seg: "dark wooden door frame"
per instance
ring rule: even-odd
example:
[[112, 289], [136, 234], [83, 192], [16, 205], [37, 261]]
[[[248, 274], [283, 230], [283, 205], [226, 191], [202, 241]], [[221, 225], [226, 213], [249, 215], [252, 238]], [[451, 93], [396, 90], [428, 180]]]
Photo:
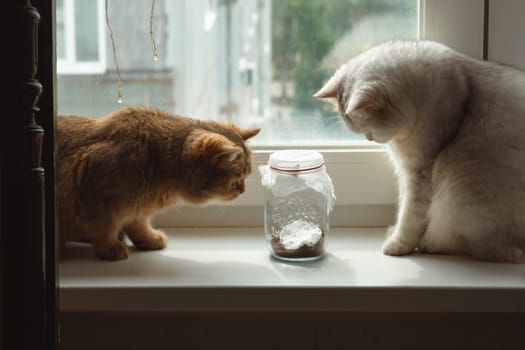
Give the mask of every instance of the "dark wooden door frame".
[[54, 24], [54, 0], [11, 0], [1, 4], [5, 18], [9, 17], [9, 28], [3, 30], [4, 64], [3, 69], [5, 73], [3, 84], [5, 89], [0, 128], [1, 147], [0, 190], [1, 200], [0, 205], [1, 333], [1, 349], [58, 349], [58, 291], [55, 226], [55, 156], [54, 135], [55, 113]]

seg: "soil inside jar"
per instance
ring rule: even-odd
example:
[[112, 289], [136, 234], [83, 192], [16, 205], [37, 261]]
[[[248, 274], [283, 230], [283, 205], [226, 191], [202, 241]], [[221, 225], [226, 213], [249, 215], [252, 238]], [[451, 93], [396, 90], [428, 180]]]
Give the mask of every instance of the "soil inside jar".
[[322, 230], [322, 234], [319, 240], [312, 246], [305, 244], [296, 249], [288, 249], [284, 247], [282, 243], [280, 238], [274, 236], [271, 240], [271, 244], [274, 254], [280, 257], [291, 259], [295, 259], [310, 258], [318, 257], [322, 255], [324, 251], [324, 238], [325, 234]]

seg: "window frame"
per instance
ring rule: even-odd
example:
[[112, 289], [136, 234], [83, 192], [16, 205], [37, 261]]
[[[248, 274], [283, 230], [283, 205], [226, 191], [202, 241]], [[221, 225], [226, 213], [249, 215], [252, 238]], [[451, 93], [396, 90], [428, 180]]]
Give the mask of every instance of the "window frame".
[[97, 32], [98, 54], [98, 60], [94, 61], [78, 61], [76, 58], [76, 47], [75, 40], [76, 30], [75, 17], [74, 13], [76, 0], [63, 0], [64, 24], [64, 42], [65, 58], [60, 58], [57, 52], [57, 74], [62, 75], [73, 75], [96, 74], [104, 73], [107, 67], [106, 56], [106, 37], [104, 7], [104, 0], [96, 0], [97, 12]]
[[[331, 219], [331, 226], [386, 226], [394, 224], [397, 198], [397, 182], [393, 167], [389, 159], [386, 146], [372, 143], [362, 143], [356, 142], [347, 146], [326, 146], [312, 145], [285, 147], [253, 146], [253, 171], [247, 180], [247, 191], [236, 201], [228, 203], [212, 203], [204, 207], [196, 208], [181, 202], [154, 217], [154, 224], [161, 227], [196, 226], [261, 226], [263, 222], [264, 190], [261, 184], [258, 166], [266, 163], [271, 152], [282, 148], [311, 149], [321, 152], [325, 159], [325, 164], [335, 186], [336, 200]], [[419, 38], [439, 41], [476, 58], [482, 58], [484, 46], [484, 0], [474, 0], [456, 1], [450, 0], [419, 0]]]
[[[340, 319], [342, 309], [354, 314], [360, 310], [366, 320], [370, 317], [367, 314], [386, 310], [380, 310], [376, 303], [370, 301], [370, 293], [381, 292], [387, 291], [378, 297], [378, 302], [385, 301], [387, 304], [394, 307], [394, 313], [402, 314], [411, 309], [415, 311], [424, 311], [420, 304], [414, 306], [412, 302], [424, 294], [424, 299], [429, 302], [429, 305], [437, 305], [439, 311], [443, 311], [443, 301], [457, 301], [462, 295], [471, 299], [474, 291], [475, 299], [483, 298], [485, 302], [475, 304], [477, 305], [488, 306], [485, 311], [494, 314], [495, 312], [501, 314], [506, 312], [512, 319], [516, 318], [513, 314], [517, 309], [516, 302], [519, 298], [522, 291], [518, 288], [506, 285], [506, 281], [502, 281], [502, 285], [494, 284], [490, 287], [473, 285], [461, 287], [453, 286], [447, 286], [435, 288], [431, 288], [426, 284], [414, 284], [412, 279], [404, 280], [409, 282], [409, 286], [396, 287], [388, 289], [381, 286], [365, 286], [365, 288], [352, 286], [345, 287], [339, 284], [330, 286], [321, 284], [317, 288], [311, 284], [311, 278], [307, 284], [305, 278], [305, 285], [298, 288], [287, 286], [277, 285], [271, 286], [258, 283], [254, 286], [249, 286], [245, 288], [237, 284], [231, 284], [231, 279], [225, 279], [225, 283], [219, 285], [207, 286], [195, 285], [171, 288], [164, 286], [158, 286], [150, 288], [143, 284], [141, 276], [149, 272], [140, 268], [138, 277], [136, 266], [145, 267], [143, 258], [147, 255], [140, 257], [138, 255], [135, 266], [130, 259], [129, 263], [110, 265], [112, 266], [129, 267], [133, 273], [126, 273], [120, 277], [132, 276], [133, 285], [126, 287], [121, 284], [115, 288], [109, 288], [105, 285], [97, 287], [90, 280], [86, 287], [79, 284], [78, 274], [74, 272], [74, 278], [67, 282], [72, 284], [61, 287], [61, 300], [65, 301], [60, 309], [68, 318], [64, 324], [74, 322], [74, 316], [84, 319], [87, 312], [92, 314], [97, 306], [104, 305], [104, 301], [110, 301], [119, 300], [122, 305], [129, 301], [129, 305], [125, 305], [119, 310], [123, 312], [122, 317], [129, 317], [130, 305], [137, 306], [137, 300], [154, 300], [153, 304], [159, 304], [158, 310], [163, 316], [159, 319], [165, 319], [166, 314], [171, 311], [166, 308], [166, 302], [170, 302], [184, 300], [180, 302], [182, 309], [176, 309], [170, 310], [180, 316], [181, 312], [188, 317], [193, 318], [202, 315], [209, 315], [211, 310], [217, 314], [228, 317], [229, 313], [237, 313], [245, 311], [251, 312], [253, 311], [268, 310], [268, 300], [278, 300], [280, 304], [270, 310], [272, 312], [276, 310], [283, 310], [282, 305], [293, 305], [287, 309], [297, 315], [297, 311], [304, 313], [305, 310], [304, 305], [296, 305], [298, 300], [307, 300], [307, 309], [311, 308], [316, 302], [316, 298], [321, 298], [318, 300], [330, 300], [329, 305], [336, 311], [335, 318]], [[356, 145], [343, 148], [317, 147], [315, 148], [323, 152], [327, 161], [327, 166], [331, 169], [333, 164], [337, 164], [338, 160], [352, 164], [361, 162], [363, 164], [371, 164], [374, 159], [378, 160], [380, 155], [385, 155], [384, 147], [375, 145], [364, 147], [360, 147], [363, 145]], [[204, 235], [195, 237], [195, 245], [202, 249], [203, 256], [207, 256], [207, 248], [202, 246], [203, 239], [212, 247], [226, 248], [225, 254], [232, 254], [228, 250], [230, 242], [238, 242], [235, 231], [230, 241], [225, 231], [231, 233], [231, 230], [219, 230], [212, 229], [201, 231], [206, 231]], [[450, 266], [455, 265], [459, 267], [461, 271], [471, 270], [476, 273], [470, 274], [479, 277], [475, 267], [470, 265], [470, 261], [464, 261], [459, 257], [452, 260], [442, 260], [442, 257], [438, 257], [439, 266], [428, 270], [443, 270]], [[226, 264], [215, 263], [203, 265], [204, 269], [199, 269], [195, 271], [196, 275], [202, 277], [207, 275], [202, 273], [208, 266], [215, 266], [210, 273], [215, 273], [219, 267], [230, 267], [234, 269], [236, 265], [232, 259], [226, 259]], [[284, 273], [298, 276], [302, 275], [307, 276], [312, 272], [312, 268], [306, 268], [302, 271], [296, 266], [284, 266], [287, 264], [282, 264]], [[356, 260], [355, 261], [350, 253], [349, 257], [342, 261], [345, 265], [349, 263], [352, 268], [349, 272], [351, 278], [356, 274], [365, 272], [360, 269], [361, 264], [355, 264]], [[272, 147], [263, 149], [259, 148], [255, 148], [255, 156], [254, 163], [265, 159], [268, 154], [277, 148]], [[466, 44], [475, 53], [475, 57], [481, 58], [482, 52], [488, 48], [482, 44], [479, 45], [471, 42]], [[454, 10], [453, 1], [431, 0], [427, 0], [426, 3], [434, 3], [429, 6], [437, 5], [433, 2], [437, 2], [440, 9], [447, 8]], [[158, 279], [165, 283], [173, 281], [172, 263], [184, 262], [184, 258], [180, 261], [169, 261], [170, 268], [165, 270], [169, 275], [165, 278]], [[195, 223], [203, 224], [203, 221], [208, 219], [206, 214], [209, 209], [200, 209], [205, 211], [203, 215], [202, 210], [197, 218], [188, 226], [195, 226]], [[401, 259], [395, 263], [402, 261], [407, 264], [414, 266], [418, 268], [418, 273], [425, 271], [424, 267], [411, 259]], [[81, 271], [89, 271], [88, 276], [95, 276], [86, 263], [85, 259], [79, 259], [79, 266]], [[455, 303], [448, 305], [448, 311], [452, 314], [457, 314], [458, 310], [457, 305], [460, 309], [465, 304]], [[161, 262], [158, 253], [150, 256], [155, 257], [148, 266], [153, 266], [151, 271], [155, 271], [158, 268], [157, 263]], [[108, 313], [114, 315], [119, 312], [115, 307], [114, 303], [107, 303], [108, 309], [106, 313], [101, 317], [106, 317]], [[349, 308], [345, 309], [345, 302], [349, 300], [359, 300], [358, 308]], [[463, 0], [462, 3], [457, 4], [464, 9], [467, 2], [471, 5], [478, 5], [484, 1], [477, 1]], [[478, 314], [480, 310], [470, 307], [463, 307], [465, 314]], [[249, 265], [255, 267], [252, 274], [256, 276], [265, 270], [261, 269], [259, 265]], [[237, 202], [239, 209], [246, 205], [247, 198], [243, 197]], [[411, 302], [402, 305], [390, 302], [389, 300], [407, 300]], [[426, 31], [424, 38], [439, 40], [439, 36], [432, 37], [431, 32]], [[326, 319], [326, 307], [316, 309], [317, 311], [322, 310], [321, 314], [321, 319]], [[255, 302], [250, 309], [246, 309], [247, 301], [249, 302], [252, 295]], [[211, 308], [209, 303], [206, 305], [206, 300], [218, 301], [215, 308]], [[142, 307], [143, 315], [149, 312], [151, 315], [152, 310], [139, 303]], [[337, 172], [332, 176], [337, 176], [341, 175], [343, 179], [351, 173], [341, 173]], [[403, 266], [400, 266], [390, 271], [396, 275]], [[198, 266], [203, 263], [198, 261], [194, 262], [192, 257], [186, 260], [194, 263]], [[182, 232], [189, 237], [193, 237], [194, 229], [189, 232]], [[352, 231], [345, 232], [345, 237], [353, 237], [354, 235]], [[495, 307], [493, 301], [503, 301], [507, 301], [500, 305]], [[214, 220], [222, 222], [222, 216], [216, 216], [210, 222]], [[222, 232], [222, 239], [214, 241], [212, 237], [221, 236]], [[90, 306], [90, 302], [99, 300], [103, 301]], [[215, 210], [220, 214], [220, 207], [210, 207]], [[314, 318], [319, 317], [319, 313], [314, 313], [310, 316]], [[368, 244], [370, 235], [366, 235], [366, 239], [362, 239]], [[457, 29], [460, 21], [451, 24]], [[450, 44], [444, 36], [440, 41]], [[237, 270], [230, 270], [235, 274], [242, 277]], [[337, 270], [336, 273], [347, 272], [346, 270]], [[381, 259], [390, 259], [392, 258], [377, 256]], [[371, 304], [376, 311], [368, 309]], [[187, 275], [191, 272], [184, 270], [184, 275]], [[257, 302], [262, 300], [266, 301], [259, 305]], [[240, 232], [245, 238], [246, 234], [241, 230]], [[338, 197], [341, 197], [341, 193], [337, 190]], [[447, 32], [454, 32], [449, 27]], [[478, 266], [483, 271], [485, 266]], [[112, 277], [118, 276], [114, 274], [108, 274]], [[181, 268], [185, 269], [186, 267], [183, 263]], [[108, 273], [104, 273], [107, 281]], [[360, 233], [361, 228], [354, 232]], [[456, 44], [455, 48], [462, 50]], [[381, 163], [387, 166], [387, 161]], [[481, 10], [476, 6], [475, 11]], [[444, 277], [443, 273], [437, 277]], [[180, 218], [184, 219], [183, 215], [176, 218]], [[441, 300], [444, 294], [446, 299]], [[466, 40], [464, 35], [461, 40]], [[237, 224], [241, 221], [237, 218]], [[223, 242], [226, 236], [226, 244]], [[459, 38], [454, 38], [450, 40], [456, 40]], [[350, 161], [355, 159], [355, 163]], [[200, 229], [195, 232], [200, 233]], [[354, 297], [350, 295], [356, 293]], [[298, 295], [303, 297], [298, 299]], [[290, 300], [285, 300], [287, 296]], [[508, 11], [514, 10], [509, 8]], [[354, 199], [359, 202], [358, 198]], [[131, 310], [134, 311], [142, 311], [140, 310]], [[475, 40], [483, 40], [479, 38]], [[279, 272], [278, 276], [282, 276]], [[245, 309], [241, 309], [244, 305]], [[415, 299], [410, 294], [416, 297]], [[437, 317], [442, 317], [442, 314]], [[120, 280], [113, 278], [113, 280]], [[479, 33], [476, 37], [480, 36]], [[258, 307], [254, 308], [253, 305]], [[341, 298], [336, 297], [341, 296]]]

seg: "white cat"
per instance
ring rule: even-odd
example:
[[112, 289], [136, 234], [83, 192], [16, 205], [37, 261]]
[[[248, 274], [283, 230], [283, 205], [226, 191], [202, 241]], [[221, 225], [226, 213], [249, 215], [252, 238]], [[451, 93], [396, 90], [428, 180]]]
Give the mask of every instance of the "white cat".
[[399, 177], [399, 195], [398, 218], [383, 246], [383, 253], [390, 255], [407, 255], [416, 250], [432, 253], [457, 254], [470, 254], [481, 260], [520, 263], [525, 262], [525, 74], [517, 69], [470, 58], [438, 43], [426, 41], [390, 42], [372, 48], [344, 64], [315, 96], [336, 102], [341, 117], [351, 130], [379, 143], [386, 143]]

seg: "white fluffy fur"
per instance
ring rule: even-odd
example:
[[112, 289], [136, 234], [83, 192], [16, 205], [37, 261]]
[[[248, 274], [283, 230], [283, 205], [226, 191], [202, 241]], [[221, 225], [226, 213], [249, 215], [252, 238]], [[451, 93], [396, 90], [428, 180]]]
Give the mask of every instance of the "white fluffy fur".
[[355, 132], [364, 134], [369, 140], [386, 143], [399, 177], [399, 204], [397, 221], [383, 245], [383, 253], [390, 255], [408, 254], [417, 249], [428, 253], [470, 254], [480, 260], [525, 263], [525, 74], [513, 68], [473, 59], [452, 50], [444, 45], [427, 41], [411, 42], [391, 42], [377, 46], [352, 59], [337, 71], [315, 97], [334, 100], [346, 125]]

